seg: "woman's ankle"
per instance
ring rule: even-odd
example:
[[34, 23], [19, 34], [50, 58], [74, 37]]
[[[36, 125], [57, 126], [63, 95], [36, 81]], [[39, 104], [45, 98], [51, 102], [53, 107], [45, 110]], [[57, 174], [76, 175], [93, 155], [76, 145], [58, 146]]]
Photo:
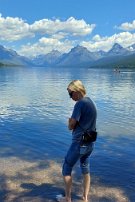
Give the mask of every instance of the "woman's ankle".
[[88, 197], [87, 196], [83, 196], [83, 200], [84, 202], [88, 202]]
[[71, 197], [64, 197], [66, 198], [66, 202], [71, 202]]

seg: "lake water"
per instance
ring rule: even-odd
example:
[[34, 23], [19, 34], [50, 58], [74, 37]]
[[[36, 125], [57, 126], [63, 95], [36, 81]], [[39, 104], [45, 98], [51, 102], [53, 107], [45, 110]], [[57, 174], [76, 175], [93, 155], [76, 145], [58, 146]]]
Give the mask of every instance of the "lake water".
[[[6, 67], [0, 69], [0, 201], [19, 201], [30, 201], [34, 202], [43, 201], [54, 201], [55, 195], [63, 192], [63, 184], [61, 176], [61, 166], [67, 150], [71, 142], [71, 134], [67, 127], [67, 121], [70, 116], [75, 103], [69, 97], [66, 88], [70, 81], [76, 79], [82, 80], [87, 90], [87, 94], [95, 101], [98, 111], [97, 129], [99, 134], [91, 159], [91, 195], [92, 201], [114, 201], [126, 202], [128, 201], [135, 202], [135, 70], [128, 69], [122, 69], [120, 73], [113, 72], [113, 69], [89, 69], [77, 68], [73, 69], [69, 68], [41, 68]], [[77, 164], [74, 170], [74, 187], [74, 197], [79, 202], [80, 182], [81, 184], [79, 165]]]

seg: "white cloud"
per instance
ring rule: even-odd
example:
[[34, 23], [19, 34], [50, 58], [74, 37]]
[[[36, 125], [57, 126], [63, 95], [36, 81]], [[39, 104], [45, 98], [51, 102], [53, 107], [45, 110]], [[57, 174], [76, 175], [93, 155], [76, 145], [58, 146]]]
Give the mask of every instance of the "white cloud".
[[[29, 56], [33, 55], [34, 56], [40, 54], [45, 54], [52, 51], [53, 50], [57, 50], [63, 53], [65, 52], [69, 52], [76, 44], [76, 41], [74, 40], [62, 39], [62, 40], [57, 37], [56, 38], [52, 36], [52, 37], [49, 38], [45, 37], [40, 38], [38, 42], [34, 44], [31, 44], [23, 45], [18, 53]], [[100, 35], [96, 35], [89, 41], [83, 41], [77, 44], [84, 46], [85, 47], [92, 52], [101, 50], [108, 51], [112, 47], [114, 43], [118, 43], [122, 45], [123, 47], [127, 47], [134, 43], [135, 41], [135, 34], [134, 34], [127, 32], [122, 32], [122, 33], [111, 35], [113, 36], [107, 37], [101, 37]]]
[[114, 43], [118, 43], [122, 45], [124, 47], [126, 47], [130, 45], [135, 43], [135, 34], [133, 34], [129, 32], [122, 32], [122, 33], [111, 35], [113, 36], [107, 37], [102, 37], [98, 35], [95, 35], [91, 41], [83, 41], [79, 44], [87, 48], [91, 51], [95, 51], [102, 50], [107, 51], [111, 48]]
[[98, 34], [94, 36], [93, 39], [95, 41], [100, 41], [101, 39], [100, 34], [99, 36]]
[[25, 37], [33, 37], [34, 35], [29, 29], [29, 25], [26, 23], [21, 19], [16, 17], [16, 18], [9, 17], [3, 18], [1, 14], [0, 17], [0, 40], [9, 41], [16, 41], [21, 39]]
[[65, 21], [61, 21], [58, 19], [55, 20], [43, 19], [39, 21], [37, 21], [33, 24], [30, 27], [31, 31], [35, 33], [36, 32], [43, 34], [50, 34], [48, 35], [54, 34], [60, 32], [68, 33], [69, 34], [75, 36], [84, 36], [90, 34], [92, 32], [96, 25], [94, 24], [90, 24], [92, 25], [86, 24], [86, 23], [83, 19], [81, 20], [76, 20], [75, 18], [71, 17]]
[[69, 52], [70, 50], [73, 46], [72, 41], [68, 40], [61, 41], [55, 38], [48, 38], [44, 37], [40, 39], [38, 39], [40, 40], [36, 43], [32, 45], [32, 44], [23, 45], [18, 53], [22, 54], [20, 55], [35, 56], [41, 54], [47, 54], [47, 53], [52, 51], [53, 50], [58, 50], [58, 51], [63, 53], [64, 52]]
[[59, 33], [53, 34], [52, 37], [56, 39], [59, 39], [60, 40], [68, 37], [68, 33], [60, 32]]
[[[6, 17], [5, 19], [0, 13], [0, 41], [7, 41], [11, 42], [15, 41], [13, 45], [15, 45], [15, 42], [18, 41], [23, 44], [17, 51], [20, 54], [28, 56], [34, 56], [38, 54], [45, 54], [55, 49], [63, 53], [65, 52], [69, 52], [74, 46], [78, 44], [83, 46], [87, 48], [91, 51], [95, 51], [102, 50], [107, 51], [111, 48], [114, 43], [118, 43], [125, 47], [135, 43], [135, 33], [125, 32], [118, 33], [111, 36], [101, 36], [97, 34], [91, 39], [88, 41], [84, 40], [92, 33], [96, 26], [95, 24], [90, 24], [86, 23], [83, 19], [78, 20], [73, 17], [68, 18], [68, 19], [63, 21], [59, 19], [43, 19], [36, 21], [32, 24], [28, 24], [27, 22], [20, 18]], [[131, 31], [135, 30], [135, 20], [131, 23], [123, 23], [117, 28], [125, 30], [131, 30]], [[30, 42], [25, 45], [23, 40], [25, 37], [28, 42]], [[31, 41], [34, 40], [34, 42]]]
[[45, 19], [44, 19], [37, 21], [30, 25], [20, 18], [16, 17], [17, 18], [9, 17], [4, 18], [0, 13], [0, 15], [0, 31], [1, 29], [0, 36], [0, 40], [7, 41], [15, 41], [20, 40], [27, 37], [33, 37], [37, 35], [57, 35], [57, 37], [61, 37], [63, 38], [68, 35], [71, 36], [84, 36], [90, 34], [93, 30], [95, 28], [95, 24], [90, 24], [92, 25], [86, 24], [86, 23], [83, 19], [81, 20], [76, 20], [75, 18], [71, 17], [69, 18], [65, 21], [61, 21], [58, 19], [53, 20]]
[[135, 21], [134, 19], [132, 23], [127, 22], [123, 23], [118, 27], [116, 28], [126, 31], [134, 31], [135, 29]]

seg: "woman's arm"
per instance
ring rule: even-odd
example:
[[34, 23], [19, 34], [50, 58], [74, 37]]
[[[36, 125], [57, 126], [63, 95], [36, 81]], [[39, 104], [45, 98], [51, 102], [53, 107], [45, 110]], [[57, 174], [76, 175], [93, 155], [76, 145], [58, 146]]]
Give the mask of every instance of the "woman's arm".
[[76, 125], [77, 125], [77, 121], [73, 118], [69, 118], [68, 126], [69, 130], [71, 130], [75, 129]]

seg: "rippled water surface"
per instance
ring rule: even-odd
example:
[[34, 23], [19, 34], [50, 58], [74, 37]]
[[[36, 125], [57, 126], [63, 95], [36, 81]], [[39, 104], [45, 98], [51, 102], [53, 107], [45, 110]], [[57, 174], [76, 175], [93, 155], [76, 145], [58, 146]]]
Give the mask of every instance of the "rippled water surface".
[[[71, 141], [71, 135], [67, 128], [67, 121], [71, 114], [74, 103], [69, 97], [66, 90], [67, 86], [71, 80], [76, 79], [82, 80], [86, 88], [88, 94], [96, 103], [98, 111], [98, 116], [97, 127], [99, 134], [91, 160], [91, 172], [93, 188], [92, 193], [98, 196], [99, 201], [120, 201], [119, 196], [123, 201], [135, 201], [135, 115], [135, 70], [128, 69], [123, 69], [120, 73], [116, 73], [111, 69], [86, 69], [78, 68], [74, 69], [68, 68], [38, 68], [7, 67], [5, 68], [0, 68], [0, 171], [1, 181], [0, 201], [21, 201], [22, 197], [26, 197], [24, 201], [29, 201], [28, 197], [34, 197], [36, 201], [49, 201], [51, 197], [45, 193], [45, 188], [48, 193], [60, 191], [56, 185], [61, 180], [61, 165], [65, 154]], [[79, 175], [79, 168], [75, 167], [76, 175]]]

